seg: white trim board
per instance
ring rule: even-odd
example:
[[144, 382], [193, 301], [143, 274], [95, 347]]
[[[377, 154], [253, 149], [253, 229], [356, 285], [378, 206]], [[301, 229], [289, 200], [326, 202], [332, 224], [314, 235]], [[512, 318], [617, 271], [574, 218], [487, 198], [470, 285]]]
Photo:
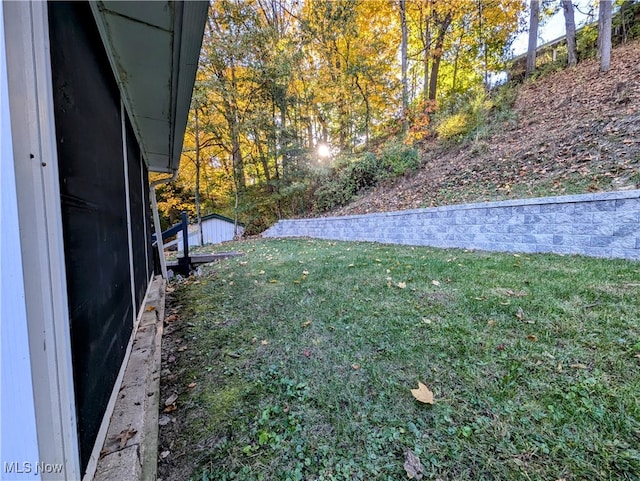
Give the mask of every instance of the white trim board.
[[[132, 306], [136, 306], [135, 270], [134, 265], [133, 240], [132, 235], [131, 206], [129, 178], [128, 152], [126, 126], [126, 113], [122, 99], [120, 99], [121, 123], [122, 148], [124, 171], [125, 202], [126, 208], [129, 264], [130, 280], [131, 300]], [[135, 311], [133, 311], [133, 330], [136, 330], [137, 324]]]

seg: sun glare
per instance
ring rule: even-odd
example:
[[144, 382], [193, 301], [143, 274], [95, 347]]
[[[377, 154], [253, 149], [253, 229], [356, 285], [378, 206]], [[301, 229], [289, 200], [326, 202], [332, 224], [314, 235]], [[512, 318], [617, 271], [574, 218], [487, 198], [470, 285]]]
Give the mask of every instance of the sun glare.
[[319, 144], [317, 147], [317, 153], [320, 158], [326, 158], [330, 157], [331, 153], [329, 146], [325, 144]]

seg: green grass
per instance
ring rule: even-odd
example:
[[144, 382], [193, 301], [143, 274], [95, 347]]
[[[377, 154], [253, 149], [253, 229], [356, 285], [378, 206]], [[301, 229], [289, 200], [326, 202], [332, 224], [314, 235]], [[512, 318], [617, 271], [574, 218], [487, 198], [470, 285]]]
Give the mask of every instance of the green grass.
[[[640, 325], [640, 265], [634, 262], [551, 255], [520, 255], [310, 240], [260, 240], [231, 245], [247, 255], [212, 265], [201, 278], [180, 284], [173, 296], [181, 308], [187, 350], [176, 355], [183, 382], [176, 413], [181, 434], [172, 447], [190, 461], [193, 480], [406, 480], [403, 452], [410, 448], [424, 464], [424, 480], [640, 480]], [[409, 391], [423, 381], [436, 395], [433, 406], [417, 403]]]

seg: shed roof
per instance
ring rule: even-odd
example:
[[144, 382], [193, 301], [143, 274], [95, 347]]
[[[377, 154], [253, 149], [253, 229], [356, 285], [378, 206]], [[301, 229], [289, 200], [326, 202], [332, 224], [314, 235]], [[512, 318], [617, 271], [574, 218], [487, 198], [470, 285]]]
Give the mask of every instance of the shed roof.
[[208, 1], [119, 1], [101, 0], [90, 3], [126, 108], [146, 163], [151, 171], [162, 172], [173, 172], [178, 168], [183, 140], [207, 14]]
[[[203, 221], [215, 219], [227, 222], [233, 224], [235, 223], [233, 219], [224, 216], [219, 214], [213, 213], [203, 216], [202, 216], [201, 220]], [[243, 225], [241, 224], [239, 223], [239, 225]]]

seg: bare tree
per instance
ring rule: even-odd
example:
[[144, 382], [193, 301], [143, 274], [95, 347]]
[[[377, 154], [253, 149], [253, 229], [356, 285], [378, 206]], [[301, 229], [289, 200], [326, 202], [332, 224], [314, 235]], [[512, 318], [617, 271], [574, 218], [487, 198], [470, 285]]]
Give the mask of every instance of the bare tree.
[[526, 77], [528, 77], [535, 71], [536, 51], [537, 47], [538, 31], [540, 8], [539, 0], [530, 0], [530, 21], [528, 42], [528, 46], [526, 68]]
[[598, 39], [598, 55], [600, 58], [600, 72], [606, 72], [609, 70], [611, 57], [611, 39], [612, 29], [611, 25], [612, 19], [612, 0], [600, 0], [599, 4]]
[[566, 38], [568, 53], [568, 66], [575, 66], [577, 62], [576, 31], [574, 15], [574, 7], [571, 0], [562, 0], [562, 5], [564, 12], [566, 34]]

